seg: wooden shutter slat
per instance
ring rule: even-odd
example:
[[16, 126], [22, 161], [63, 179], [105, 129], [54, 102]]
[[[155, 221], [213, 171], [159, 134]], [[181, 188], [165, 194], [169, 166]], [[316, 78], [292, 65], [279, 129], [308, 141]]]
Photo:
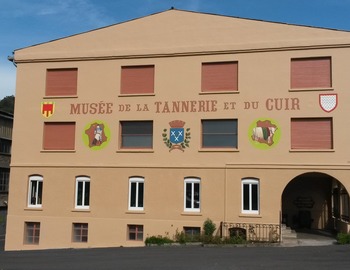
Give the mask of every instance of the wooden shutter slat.
[[121, 94], [145, 94], [154, 93], [154, 66], [129, 66], [127, 67], [122, 67], [121, 74]]
[[44, 134], [43, 139], [44, 137], [43, 148], [45, 150], [75, 150], [75, 123], [60, 123], [54, 122], [56, 123], [44, 123]]
[[238, 62], [226, 62], [222, 63], [202, 63], [202, 92], [211, 91], [238, 91]]
[[327, 57], [328, 58], [314, 58], [296, 59], [292, 59], [291, 66], [291, 88], [327, 88], [332, 86], [331, 77], [331, 58]]
[[332, 118], [324, 118], [318, 119], [292, 119], [291, 124], [291, 149], [332, 149], [333, 147], [332, 122]]

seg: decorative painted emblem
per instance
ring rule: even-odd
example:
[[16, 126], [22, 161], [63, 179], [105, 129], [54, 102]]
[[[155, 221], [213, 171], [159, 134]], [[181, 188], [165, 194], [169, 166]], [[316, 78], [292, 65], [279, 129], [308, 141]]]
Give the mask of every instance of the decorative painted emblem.
[[190, 127], [185, 130], [184, 126], [185, 124], [186, 123], [180, 120], [175, 120], [170, 122], [169, 121], [170, 129], [169, 134], [167, 133], [167, 129], [164, 129], [162, 134], [163, 138], [164, 144], [170, 149], [169, 152], [175, 149], [179, 150], [184, 151], [185, 148], [189, 147], [190, 133]]
[[336, 94], [320, 94], [319, 97], [319, 102], [320, 106], [324, 111], [329, 113], [330, 112], [332, 111], [337, 107], [338, 103], [338, 95]]
[[49, 118], [50, 117], [54, 114], [55, 108], [55, 102], [41, 102], [41, 113], [45, 118]]
[[101, 121], [94, 121], [94, 122], [87, 124], [84, 129], [83, 136], [83, 140], [86, 146], [87, 145], [90, 149], [95, 150], [99, 150], [105, 147], [108, 143], [110, 139], [110, 131], [107, 125]]
[[248, 135], [251, 142], [256, 148], [263, 149], [269, 149], [273, 146], [277, 144], [280, 138], [281, 133], [279, 128], [277, 124], [274, 120], [270, 119], [256, 119], [250, 126]]

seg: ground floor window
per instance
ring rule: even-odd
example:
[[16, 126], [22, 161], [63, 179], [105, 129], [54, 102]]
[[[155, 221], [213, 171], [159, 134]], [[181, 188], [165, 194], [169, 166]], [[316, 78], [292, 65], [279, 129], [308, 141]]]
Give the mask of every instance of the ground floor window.
[[39, 244], [40, 232], [40, 222], [25, 222], [25, 244]]
[[144, 241], [143, 240], [143, 225], [128, 225], [128, 240]]
[[191, 241], [199, 241], [200, 239], [201, 228], [199, 227], [184, 227], [183, 230], [185, 234], [186, 238], [187, 239]]
[[184, 206], [184, 210], [187, 211], [196, 212], [200, 212], [200, 179], [198, 178], [185, 178], [185, 188], [184, 192], [185, 196], [184, 201], [185, 199]]
[[257, 179], [251, 179], [245, 178], [247, 179], [242, 179], [242, 213], [253, 214], [259, 214], [259, 180]]
[[87, 242], [88, 240], [88, 224], [86, 223], [73, 223], [73, 242]]

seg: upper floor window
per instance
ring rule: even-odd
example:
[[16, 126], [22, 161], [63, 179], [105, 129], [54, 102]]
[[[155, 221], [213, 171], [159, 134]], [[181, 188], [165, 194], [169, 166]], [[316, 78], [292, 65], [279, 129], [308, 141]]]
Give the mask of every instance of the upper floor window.
[[75, 122], [46, 122], [44, 123], [43, 146], [43, 150], [75, 150]]
[[41, 207], [42, 205], [42, 201], [43, 181], [43, 177], [41, 176], [30, 176], [29, 179], [29, 189], [28, 202], [28, 206], [33, 207]]
[[242, 179], [242, 213], [253, 214], [259, 214], [259, 180], [257, 179]]
[[76, 186], [75, 203], [75, 207], [79, 209], [89, 209], [90, 199], [90, 178], [88, 177], [82, 176], [76, 178]]
[[185, 211], [198, 212], [200, 212], [200, 179], [198, 178], [185, 178], [184, 185], [184, 207]]
[[120, 89], [121, 94], [154, 94], [154, 84], [155, 70], [154, 65], [147, 65], [145, 66], [123, 66], [121, 69], [121, 91]]
[[153, 121], [120, 121], [121, 133], [121, 148], [153, 148]]
[[326, 88], [332, 88], [331, 61], [331, 57], [318, 57], [316, 58], [296, 58], [291, 60], [291, 89]]
[[326, 149], [333, 149], [333, 129], [332, 118], [292, 118], [291, 121], [291, 149]]
[[202, 148], [238, 148], [237, 127], [237, 119], [226, 119], [224, 120], [202, 120]]
[[5, 154], [10, 154], [11, 152], [11, 140], [4, 139], [0, 139], [0, 153]]
[[129, 180], [129, 210], [143, 210], [144, 208], [144, 178], [140, 177], [131, 177]]
[[230, 91], [238, 91], [238, 62], [215, 62], [213, 63], [202, 63], [202, 92]]
[[78, 68], [68, 68], [66, 69], [48, 69], [46, 75], [46, 93], [45, 91], [46, 96], [72, 96], [77, 95], [77, 88]]
[[6, 168], [0, 168], [0, 193], [3, 192], [8, 192], [9, 179], [10, 169]]

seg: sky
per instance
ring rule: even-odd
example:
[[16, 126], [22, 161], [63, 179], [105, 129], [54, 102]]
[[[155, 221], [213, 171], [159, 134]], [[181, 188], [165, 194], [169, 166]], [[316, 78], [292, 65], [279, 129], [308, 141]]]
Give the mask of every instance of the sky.
[[16, 83], [16, 67], [7, 59], [14, 50], [80, 33], [164, 11], [173, 7], [177, 9], [214, 14], [260, 20], [318, 27], [350, 31], [350, 0], [0, 0], [0, 99], [6, 96], [15, 95]]

